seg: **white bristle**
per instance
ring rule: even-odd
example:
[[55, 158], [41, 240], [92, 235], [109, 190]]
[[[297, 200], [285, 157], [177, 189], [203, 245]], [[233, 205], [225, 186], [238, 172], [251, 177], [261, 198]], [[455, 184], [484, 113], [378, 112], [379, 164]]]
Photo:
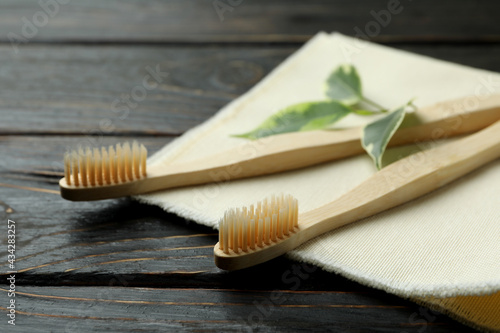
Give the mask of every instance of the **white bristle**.
[[64, 174], [66, 179], [68, 183], [68, 185], [71, 185], [71, 154], [68, 152], [66, 152], [64, 156]]
[[134, 179], [133, 172], [133, 166], [132, 151], [129, 143], [127, 141], [123, 146], [124, 163], [126, 179], [130, 181]]
[[134, 175], [134, 179], [137, 179], [141, 177], [140, 170], [140, 149], [139, 145], [137, 141], [133, 141], [132, 148], [133, 171]]
[[103, 175], [102, 164], [101, 155], [98, 148], [94, 148], [93, 151], [94, 164], [95, 172], [96, 184], [99, 185], [103, 185]]
[[79, 148], [78, 151], [79, 164], [80, 168], [79, 170], [80, 176], [80, 180], [83, 186], [87, 186], [88, 182], [87, 181], [87, 165], [86, 156], [82, 148]]
[[298, 225], [298, 201], [290, 195], [281, 195], [277, 197], [273, 195], [254, 205], [247, 207], [226, 210], [223, 218], [219, 222], [219, 246], [220, 250], [227, 254], [231, 251], [234, 253], [245, 252], [277, 243], [289, 237], [295, 232]]
[[101, 149], [102, 164], [103, 176], [103, 184], [108, 185], [112, 183], [110, 162], [108, 152], [103, 146]]
[[142, 145], [141, 144], [140, 151], [140, 167], [141, 177], [145, 177], [146, 175], [146, 168], [147, 152], [146, 148]]
[[86, 148], [85, 155], [87, 166], [87, 170], [89, 184], [92, 186], [95, 186], [95, 165], [92, 153], [90, 149], [91, 148]]
[[249, 240], [248, 239], [248, 216], [242, 216], [239, 222], [241, 225], [241, 238], [242, 240], [241, 245], [242, 251], [246, 252]]
[[257, 242], [257, 246], [262, 247], [263, 245], [263, 240], [264, 224], [263, 219], [258, 218], [258, 233]]
[[249, 238], [249, 245], [252, 250], [256, 249], [255, 248], [256, 242], [256, 226], [255, 221], [254, 219], [250, 219], [250, 217], [248, 217], [249, 225], [249, 233], [250, 231]]
[[264, 243], [268, 245], [270, 244], [271, 232], [272, 231], [271, 226], [271, 218], [268, 216], [266, 216], [264, 220]]
[[78, 153], [75, 151], [74, 150], [71, 154], [72, 173], [73, 177], [73, 182], [75, 186], [79, 186], [79, 174], [78, 169], [79, 171], [78, 165], [79, 167], [79, 162]]
[[116, 182], [125, 182], [125, 175], [124, 177], [125, 171], [124, 173], [123, 157], [122, 148], [120, 144], [116, 144], [116, 153], [115, 157], [117, 173], [117, 177], [115, 179]]
[[81, 148], [64, 154], [64, 173], [67, 184], [77, 187], [82, 186], [97, 186], [117, 184], [129, 181], [140, 179], [146, 177], [146, 169], [147, 151], [144, 146], [134, 141], [131, 146], [128, 142], [122, 145], [118, 144], [114, 147], [109, 145], [108, 149], [103, 148], [99, 149], [95, 148]]

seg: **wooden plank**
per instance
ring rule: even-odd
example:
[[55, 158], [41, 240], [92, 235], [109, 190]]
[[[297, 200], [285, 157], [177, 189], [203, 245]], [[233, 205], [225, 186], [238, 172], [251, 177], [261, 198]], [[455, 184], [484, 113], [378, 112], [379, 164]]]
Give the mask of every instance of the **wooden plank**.
[[[42, 287], [20, 286], [16, 288], [16, 325], [29, 332], [45, 332], [50, 324], [50, 330], [55, 332], [90, 331], [132, 331], [136, 330], [159, 331], [182, 330], [210, 332], [232, 331], [247, 332], [258, 331], [291, 332], [329, 331], [396, 332], [473, 332], [443, 316], [394, 297], [375, 298], [368, 294], [319, 291], [261, 290], [158, 288], [76, 287]], [[0, 286], [0, 293], [4, 296], [8, 289]], [[1, 312], [6, 312], [5, 306], [0, 305]]]
[[[94, 137], [91, 141], [100, 140], [102, 136], [121, 135], [141, 135], [176, 136], [209, 118], [223, 106], [252, 87], [300, 46], [182, 47], [86, 46], [63, 46], [29, 45], [22, 48], [17, 56], [11, 59], [9, 47], [0, 45], [0, 56], [5, 60], [0, 83], [0, 134], [74, 134]], [[500, 44], [460, 45], [425, 45], [403, 44], [398, 47], [409, 51], [494, 71], [500, 71], [500, 65], [495, 55], [500, 53]], [[146, 85], [157, 85], [149, 72], [157, 67], [161, 74], [161, 83], [154, 89], [146, 90], [142, 82], [145, 77], [149, 80]], [[146, 93], [143, 98], [141, 91]]]
[[468, 44], [456, 45], [443, 43], [438, 45], [426, 44], [419, 44], [404, 43], [395, 45], [396, 48], [415, 53], [455, 63], [477, 68], [498, 72], [500, 72], [500, 64], [496, 59], [495, 55], [500, 54], [500, 44]]
[[230, 1], [226, 0], [187, 1], [179, 0], [111, 1], [88, 0], [75, 2], [64, 0], [40, 2], [53, 4], [42, 6], [37, 2], [26, 0], [10, 0], [4, 2], [0, 17], [0, 39], [9, 44], [11, 40], [27, 42], [142, 42], [192, 42], [196, 43], [227, 42], [303, 42], [318, 31], [339, 31], [350, 35], [367, 34], [368, 38], [380, 41], [398, 41], [421, 40], [430, 41], [457, 40], [500, 41], [500, 28], [496, 21], [500, 5], [496, 0], [479, 2], [472, 0], [456, 1], [450, 0], [437, 2], [430, 0], [396, 2], [397, 6], [389, 7], [387, 0], [365, 0], [356, 2], [341, 0], [330, 1], [326, 0], [301, 1], [275, 0]]
[[[213, 265], [212, 250], [216, 237], [213, 230], [166, 213], [159, 208], [140, 204], [126, 199], [76, 203], [61, 199], [57, 193], [57, 179], [63, 174], [58, 161], [65, 146], [79, 143], [82, 137], [32, 136], [0, 137], [0, 153], [3, 157], [0, 172], [0, 219], [16, 220], [16, 282], [18, 307], [18, 324], [34, 332], [40, 332], [49, 326], [55, 331], [75, 328], [96, 331], [118, 328], [125, 331], [146, 327], [155, 330], [180, 328], [191, 329], [201, 328], [215, 331], [254, 328], [254, 320], [265, 329], [280, 331], [334, 328], [365, 331], [419, 332], [423, 327], [430, 332], [452, 332], [469, 330], [443, 316], [391, 295], [355, 283], [340, 276], [296, 263], [282, 257], [260, 266], [238, 272], [223, 272]], [[142, 140], [153, 153], [166, 142], [162, 137]], [[6, 264], [0, 271], [4, 294], [7, 271]], [[282, 303], [268, 305], [266, 301], [281, 294]], [[103, 144], [110, 144], [117, 140], [130, 138], [104, 137]], [[6, 239], [0, 238], [0, 246], [6, 248]], [[0, 304], [0, 310], [6, 311], [5, 306]]]
[[[107, 135], [152, 135], [175, 136], [204, 121], [230, 101], [253, 86], [295, 49], [290, 47], [278, 48], [237, 48], [225, 49], [218, 47], [195, 48], [191, 47], [131, 47], [109, 46], [102, 47], [70, 46], [25, 46], [14, 59], [8, 60], [2, 74], [4, 78], [0, 83], [0, 133], [7, 134], [29, 133], [34, 134], [81, 134], [98, 136]], [[0, 49], [0, 57], [9, 58], [10, 48], [3, 45]]]

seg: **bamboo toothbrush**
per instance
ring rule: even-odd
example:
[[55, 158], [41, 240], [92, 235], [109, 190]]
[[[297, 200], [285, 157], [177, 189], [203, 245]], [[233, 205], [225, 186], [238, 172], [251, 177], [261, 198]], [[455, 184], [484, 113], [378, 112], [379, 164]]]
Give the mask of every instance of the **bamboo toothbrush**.
[[[419, 153], [419, 166], [412, 165], [415, 156], [406, 157], [386, 167], [346, 194], [334, 201], [316, 209], [299, 215], [297, 200], [290, 196], [273, 197], [248, 208], [228, 210], [219, 223], [219, 241], [214, 248], [215, 262], [218, 267], [227, 270], [241, 269], [267, 261], [297, 247], [310, 239], [329, 231], [404, 203], [436, 189], [466, 174], [495, 159], [500, 157], [500, 120], [486, 129], [451, 143]], [[402, 166], [407, 170], [412, 170], [411, 174], [397, 175]]]
[[[140, 194], [159, 190], [256, 176], [300, 168], [320, 163], [363, 153], [363, 149], [360, 142], [361, 127], [342, 130], [299, 132], [278, 135], [246, 143], [242, 146], [223, 153], [182, 164], [157, 163], [146, 166], [147, 153], [145, 148], [136, 144], [117, 145], [106, 149], [89, 148], [76, 150], [65, 155], [65, 177], [59, 181], [62, 198], [77, 201], [98, 200]], [[408, 114], [402, 126], [389, 142], [389, 146], [393, 146], [428, 140], [434, 140], [476, 131], [485, 127], [500, 119], [500, 95], [493, 95], [481, 98], [473, 97], [449, 101]], [[466, 110], [466, 106], [473, 106], [474, 110]]]

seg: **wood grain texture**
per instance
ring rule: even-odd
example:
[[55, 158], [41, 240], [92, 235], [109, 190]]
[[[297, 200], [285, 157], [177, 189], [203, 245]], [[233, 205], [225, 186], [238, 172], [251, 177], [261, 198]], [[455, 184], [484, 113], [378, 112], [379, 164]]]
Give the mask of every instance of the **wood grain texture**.
[[[48, 134], [68, 134], [101, 136], [133, 134], [175, 136], [204, 121], [230, 101], [247, 90], [292, 52], [296, 48], [234, 48], [226, 50], [219, 47], [193, 48], [185, 47], [134, 47], [34, 46], [30, 45], [23, 48], [3, 69], [0, 85], [0, 133], [9, 134], [33, 133]], [[0, 57], [10, 58], [10, 48], [3, 46], [0, 50]]]
[[[377, 41], [450, 41], [500, 41], [500, 31], [496, 14], [500, 9], [500, 4], [493, 1], [458, 1], [448, 0], [437, 3], [431, 0], [401, 1], [388, 18], [379, 18], [378, 30], [372, 11], [378, 13], [388, 9], [388, 0], [343, 1], [315, 0], [306, 2], [282, 0], [269, 1], [265, 0], [239, 1], [198, 0], [194, 1], [174, 0], [116, 1], [82, 0], [77, 2], [59, 1], [66, 4], [60, 5], [55, 9], [44, 10], [37, 2], [25, 0], [4, 1], [0, 17], [0, 39], [9, 43], [8, 33], [14, 33], [22, 37], [26, 19], [33, 24], [39, 22], [35, 33], [28, 32], [29, 41], [44, 42], [48, 41], [69, 42], [179, 42], [183, 43], [214, 42], [303, 42], [319, 31], [337, 31], [350, 35], [357, 35], [356, 27]], [[39, 12], [53, 14], [45, 21]], [[216, 10], [214, 4], [223, 4]]]
[[[254, 331], [291, 332], [331, 331], [340, 332], [366, 331], [375, 332], [447, 332], [451, 329], [461, 329], [443, 316], [417, 307], [412, 304], [389, 296], [382, 302], [368, 293], [349, 293], [330, 291], [285, 290], [259, 290], [160, 288], [85, 287], [27, 287], [19, 287], [17, 299], [21, 307], [18, 320], [24, 326], [32, 327], [31, 332], [44, 332], [48, 324], [54, 332], [124, 331], [132, 327], [149, 332], [161, 332], [177, 330], [186, 331], [220, 332], [250, 332]], [[0, 294], [5, 295], [5, 288], [0, 288]], [[386, 325], [389, 320], [392, 324]]]
[[[56, 45], [52, 46], [26, 45], [13, 59], [9, 47], [0, 45], [0, 57], [6, 58], [0, 82], [0, 134], [19, 135], [29, 134], [52, 135], [80, 135], [92, 141], [100, 141], [102, 136], [142, 135], [165, 136], [176, 136], [203, 122], [232, 100], [248, 90], [300, 46], [279, 46], [256, 47], [242, 46], [225, 47], [215, 46], [200, 47], [70, 46]], [[500, 71], [500, 64], [494, 55], [500, 53], [500, 45], [446, 45], [438, 46], [405, 44], [398, 46], [405, 50], [485, 69]], [[144, 77], [149, 78], [147, 84], [153, 85], [157, 84], [148, 71], [159, 66], [159, 71], [167, 73], [155, 89], [147, 90], [144, 99], [141, 94]]]
[[[44, 332], [50, 326], [53, 331], [125, 331], [147, 327], [148, 331], [182, 330], [235, 331], [247, 330], [287, 332], [291, 331], [328, 330], [341, 331], [420, 332], [424, 327], [427, 332], [471, 331], [464, 326], [415, 304], [306, 265], [301, 265], [282, 257], [260, 266], [237, 272], [223, 272], [213, 265], [213, 246], [218, 238], [213, 230], [169, 214], [157, 207], [147, 206], [125, 199], [86, 203], [74, 203], [61, 199], [57, 193], [57, 181], [62, 172], [54, 162], [63, 154], [57, 152], [80, 141], [80, 137], [32, 136], [10, 137], [0, 137], [0, 153], [9, 164], [0, 167], [0, 219], [13, 219], [18, 224], [16, 248], [17, 262], [16, 287], [18, 291], [18, 323], [34, 332]], [[165, 138], [149, 138], [143, 141], [153, 152], [163, 145]], [[0, 271], [1, 280], [5, 282], [7, 267], [1, 266]], [[103, 143], [108, 145], [119, 138], [105, 137]], [[1, 299], [5, 301], [5, 285], [0, 285]], [[0, 246], [5, 249], [6, 239], [1, 237]], [[5, 311], [5, 305], [0, 303], [0, 310]]]

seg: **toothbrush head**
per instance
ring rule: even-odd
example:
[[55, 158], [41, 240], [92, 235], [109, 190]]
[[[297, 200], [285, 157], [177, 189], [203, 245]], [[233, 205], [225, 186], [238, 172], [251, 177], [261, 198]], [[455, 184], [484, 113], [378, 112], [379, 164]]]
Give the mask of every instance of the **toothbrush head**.
[[144, 145], [138, 143], [135, 141], [131, 144], [127, 142], [106, 148], [79, 148], [66, 153], [64, 157], [64, 172], [66, 185], [72, 187], [94, 187], [124, 183], [140, 179], [146, 177], [146, 167], [147, 151]]
[[273, 252], [273, 258], [283, 253], [274, 254], [276, 252], [267, 250], [273, 248], [284, 248], [280, 244], [285, 243], [295, 235], [299, 229], [298, 224], [298, 201], [290, 195], [273, 195], [252, 206], [227, 210], [219, 223], [219, 240], [214, 249], [216, 266], [228, 270], [241, 269], [270, 259], [269, 254]]

